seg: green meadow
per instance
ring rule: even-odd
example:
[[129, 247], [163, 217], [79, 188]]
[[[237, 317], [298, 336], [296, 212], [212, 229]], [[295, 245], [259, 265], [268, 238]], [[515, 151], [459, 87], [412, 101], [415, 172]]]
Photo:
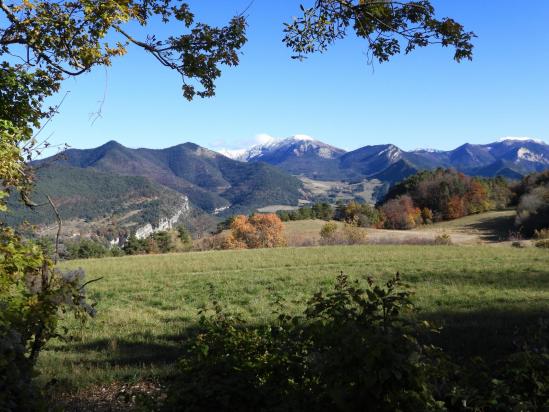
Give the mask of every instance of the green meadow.
[[65, 269], [81, 267], [86, 271], [88, 280], [103, 278], [88, 285], [88, 295], [97, 305], [97, 316], [82, 325], [66, 319], [65, 324], [72, 327], [68, 339], [51, 341], [39, 359], [40, 381], [46, 383], [55, 378], [57, 383], [75, 390], [118, 382], [135, 382], [162, 379], [169, 375], [178, 356], [181, 343], [196, 324], [199, 310], [217, 301], [229, 310], [257, 323], [272, 321], [282, 304], [287, 312], [298, 313], [303, 310], [306, 301], [316, 291], [330, 289], [337, 274], [342, 270], [361, 283], [369, 276], [381, 282], [398, 272], [415, 292], [415, 301], [419, 309], [419, 316], [434, 320], [443, 328], [436, 342], [459, 354], [493, 356], [500, 352], [512, 350], [513, 337], [519, 329], [535, 328], [538, 318], [549, 315], [549, 251], [532, 248], [493, 247], [488, 245], [453, 246], [366, 245], [201, 252], [180, 254], [113, 258], [69, 262], [62, 264]]

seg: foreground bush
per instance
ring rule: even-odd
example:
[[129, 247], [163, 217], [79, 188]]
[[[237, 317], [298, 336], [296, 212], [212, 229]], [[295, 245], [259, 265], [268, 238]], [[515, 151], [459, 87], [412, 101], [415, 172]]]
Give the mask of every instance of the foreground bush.
[[308, 307], [303, 316], [280, 315], [276, 324], [256, 327], [225, 313], [217, 304], [212, 317], [203, 316], [200, 322], [201, 331], [185, 348], [185, 353], [178, 364], [180, 373], [169, 394], [166, 406], [167, 410], [343, 410], [416, 411], [437, 410], [437, 404], [428, 388], [426, 354], [431, 350], [417, 341], [416, 333], [426, 327], [401, 314], [412, 309], [409, 292], [400, 290], [401, 283], [398, 276], [382, 287], [372, 285], [364, 291], [342, 274], [337, 279], [335, 289], [328, 294], [318, 293], [308, 303]]
[[40, 246], [23, 240], [9, 228], [0, 227], [0, 411], [25, 410], [37, 410], [39, 397], [32, 384], [32, 379], [35, 375], [35, 367], [39, 354], [46, 343], [52, 338], [58, 336], [58, 323], [62, 312], [72, 311], [78, 318], [83, 319], [89, 314], [94, 314], [94, 309], [85, 302], [84, 273], [80, 271], [64, 272], [54, 268], [52, 260], [45, 256]]
[[404, 288], [398, 275], [382, 286], [376, 286], [369, 279], [367, 289], [362, 289], [341, 273], [332, 292], [314, 294], [302, 316], [279, 315], [275, 323], [268, 325], [254, 325], [227, 313], [214, 301], [214, 314], [202, 315], [197, 333], [186, 344], [164, 406], [167, 411], [375, 411], [545, 411], [549, 406], [549, 361], [546, 327], [535, 345], [522, 343], [515, 353], [492, 367], [481, 360], [453, 360], [440, 349], [423, 343], [436, 331], [430, 324], [416, 319], [410, 292]]

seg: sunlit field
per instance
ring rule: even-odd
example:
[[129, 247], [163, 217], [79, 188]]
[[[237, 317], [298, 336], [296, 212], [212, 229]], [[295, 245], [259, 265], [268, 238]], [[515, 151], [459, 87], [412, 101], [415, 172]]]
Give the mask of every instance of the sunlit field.
[[207, 252], [166, 255], [113, 258], [70, 262], [62, 265], [66, 268], [84, 267], [88, 280], [103, 277], [88, 286], [89, 297], [97, 303], [97, 316], [82, 327], [71, 328], [72, 335], [69, 341], [52, 341], [40, 357], [40, 382], [49, 382], [54, 376], [58, 383], [76, 389], [118, 381], [127, 382], [158, 379], [169, 375], [173, 362], [178, 358], [180, 343], [197, 321], [199, 309], [217, 301], [228, 309], [258, 323], [272, 320], [281, 303], [289, 313], [299, 313], [312, 293], [330, 287], [341, 270], [363, 283], [368, 275], [381, 282], [398, 272], [415, 292], [415, 301], [420, 309], [419, 316], [436, 320], [443, 328], [440, 343], [465, 355], [478, 353], [490, 356], [501, 350], [510, 350], [515, 327], [525, 328], [536, 323], [540, 315], [549, 313], [549, 252], [534, 248], [518, 249], [509, 247], [473, 246], [399, 246], [367, 245]]

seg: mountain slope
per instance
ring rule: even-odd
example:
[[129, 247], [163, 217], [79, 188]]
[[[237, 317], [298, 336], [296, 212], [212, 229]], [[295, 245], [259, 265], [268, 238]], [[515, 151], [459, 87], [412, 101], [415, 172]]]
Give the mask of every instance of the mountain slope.
[[403, 158], [403, 152], [397, 147], [391, 144], [384, 145], [366, 146], [347, 153], [340, 158], [340, 168], [356, 174], [367, 177], [377, 174], [399, 161]]
[[317, 179], [338, 179], [344, 177], [339, 171], [338, 164], [338, 158], [345, 153], [345, 151], [314, 139], [308, 136], [300, 135], [295, 136], [261, 145], [257, 145], [243, 152], [236, 152], [234, 159], [251, 163], [258, 162], [264, 162], [278, 167], [294, 175], [304, 175], [310, 178]]
[[36, 175], [36, 184], [33, 189], [32, 199], [38, 206], [33, 209], [26, 207], [13, 196], [10, 200], [12, 212], [5, 217], [8, 222], [16, 225], [26, 221], [32, 224], [48, 225], [56, 221], [55, 215], [47, 200], [47, 194], [51, 197], [58, 209], [63, 221], [76, 220], [89, 221], [106, 220], [111, 221], [116, 220], [120, 227], [131, 229], [149, 223], [155, 226], [163, 219], [170, 218], [179, 214], [183, 219], [189, 210], [189, 203], [187, 197], [142, 177], [120, 176], [91, 169], [85, 169], [56, 164], [50, 164], [38, 169]]
[[[192, 143], [186, 143], [165, 149], [131, 149], [112, 141], [97, 148], [84, 150], [72, 149], [63, 152], [60, 164], [75, 167], [94, 170], [124, 176], [141, 176], [188, 196], [192, 204], [208, 212], [214, 212], [231, 208], [240, 211], [250, 211], [257, 207], [265, 206], [272, 203], [296, 205], [300, 196], [301, 182], [296, 178], [275, 167], [265, 164], [240, 162], [204, 148]], [[38, 164], [50, 161], [46, 159]], [[261, 187], [255, 182], [262, 182]]]

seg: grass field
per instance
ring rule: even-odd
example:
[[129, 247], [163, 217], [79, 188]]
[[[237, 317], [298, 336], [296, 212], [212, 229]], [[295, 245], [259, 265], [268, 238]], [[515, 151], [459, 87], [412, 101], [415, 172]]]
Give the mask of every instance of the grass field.
[[498, 349], [508, 350], [515, 327], [534, 325], [539, 316], [549, 316], [549, 252], [533, 248], [522, 249], [484, 246], [399, 246], [367, 245], [207, 252], [172, 255], [143, 256], [69, 262], [62, 265], [67, 268], [82, 267], [86, 270], [88, 279], [104, 277], [89, 286], [89, 294], [97, 303], [98, 315], [82, 327], [77, 326], [72, 340], [65, 342], [55, 341], [49, 344], [40, 359], [41, 381], [46, 382], [55, 377], [63, 387], [82, 388], [96, 384], [105, 385], [115, 381], [131, 382], [161, 378], [170, 373], [170, 365], [178, 357], [180, 344], [188, 330], [194, 326], [198, 318], [197, 310], [215, 299], [230, 309], [255, 322], [265, 322], [272, 319], [276, 300], [283, 298], [288, 311], [298, 313], [303, 309], [305, 301], [317, 290], [330, 288], [338, 272], [342, 270], [362, 282], [369, 274], [381, 281], [399, 271], [416, 292], [415, 300], [421, 309], [421, 315], [436, 320], [445, 327], [440, 337], [442, 343], [464, 353], [496, 353]]
[[[440, 222], [434, 224], [421, 226], [413, 230], [390, 230], [366, 229], [369, 242], [374, 244], [379, 243], [388, 244], [417, 243], [434, 240], [435, 236], [444, 233], [449, 234], [453, 242], [459, 244], [500, 243], [508, 239], [510, 232], [516, 230], [513, 225], [516, 213], [513, 209], [503, 211], [494, 211], [481, 214], [472, 215], [450, 221]], [[320, 239], [320, 230], [326, 222], [319, 220], [286, 221], [285, 226], [286, 237], [290, 246], [310, 245], [317, 244]], [[341, 227], [344, 223], [334, 222]]]

